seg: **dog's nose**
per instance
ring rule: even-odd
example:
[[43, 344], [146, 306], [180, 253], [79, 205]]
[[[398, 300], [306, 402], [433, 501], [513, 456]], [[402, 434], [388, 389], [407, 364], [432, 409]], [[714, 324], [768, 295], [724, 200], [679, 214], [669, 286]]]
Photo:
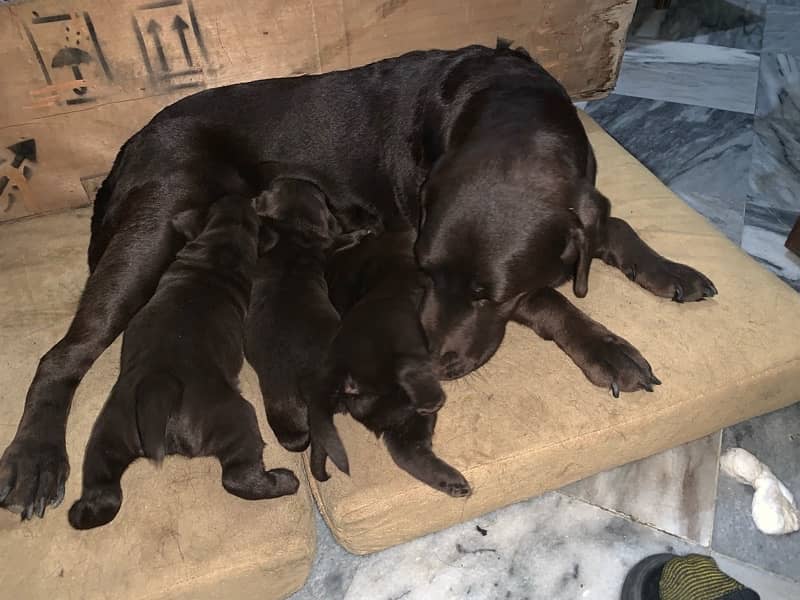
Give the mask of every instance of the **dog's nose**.
[[441, 357], [441, 361], [442, 365], [448, 365], [457, 361], [458, 357], [457, 352], [449, 351], [444, 353]]

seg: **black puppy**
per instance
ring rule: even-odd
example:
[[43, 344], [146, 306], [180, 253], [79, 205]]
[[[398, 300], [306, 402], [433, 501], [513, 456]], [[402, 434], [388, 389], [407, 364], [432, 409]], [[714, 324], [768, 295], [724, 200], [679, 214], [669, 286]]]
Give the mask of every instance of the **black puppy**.
[[437, 412], [445, 402], [445, 395], [437, 379], [418, 313], [425, 281], [417, 267], [413, 253], [414, 231], [387, 233], [361, 241], [358, 246], [333, 256], [327, 274], [334, 305], [343, 317], [317, 385], [309, 399], [309, 419], [311, 431], [311, 470], [317, 480], [326, 481], [325, 461], [328, 455], [343, 472], [350, 472], [347, 457], [332, 421], [333, 413], [346, 411], [384, 441], [395, 463], [414, 477], [436, 489], [456, 497], [468, 495], [472, 490], [463, 475], [435, 455], [431, 447]]
[[314, 185], [306, 181], [290, 178], [277, 178], [254, 202], [259, 214], [265, 217], [261, 232], [260, 255], [255, 272], [250, 304], [245, 326], [245, 356], [258, 375], [269, 423], [281, 445], [292, 451], [303, 451], [309, 444], [307, 408], [301, 389], [302, 381], [318, 368], [326, 356], [328, 347], [339, 325], [339, 315], [331, 304], [325, 279], [326, 255], [356, 242], [366, 232], [360, 231], [343, 236], [338, 225], [328, 209], [325, 195]]
[[120, 375], [93, 428], [84, 459], [82, 496], [69, 510], [69, 521], [76, 529], [87, 529], [111, 522], [122, 503], [121, 476], [131, 462], [142, 456], [160, 462], [166, 454], [217, 457], [222, 465], [222, 484], [228, 492], [246, 499], [264, 499], [295, 493], [299, 484], [294, 474], [286, 469], [264, 470], [262, 459], [263, 442], [252, 405], [242, 398], [237, 390], [238, 375], [243, 362], [243, 325], [251, 284], [251, 275], [256, 260], [257, 218], [254, 209], [240, 197], [227, 197], [211, 205], [204, 225], [202, 212], [191, 210], [178, 214], [172, 224], [188, 241], [160, 281], [156, 294], [131, 321], [124, 336]]

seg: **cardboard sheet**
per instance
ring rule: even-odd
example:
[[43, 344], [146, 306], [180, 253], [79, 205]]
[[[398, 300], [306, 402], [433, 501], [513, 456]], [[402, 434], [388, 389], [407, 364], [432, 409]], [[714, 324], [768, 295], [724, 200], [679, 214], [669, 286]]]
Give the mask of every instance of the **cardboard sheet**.
[[0, 221], [88, 204], [122, 143], [164, 106], [185, 95], [212, 87], [257, 79], [323, 72], [357, 66], [417, 49], [455, 48], [475, 43], [493, 45], [499, 35], [525, 47], [564, 83], [575, 99], [601, 96], [613, 86], [636, 0], [499, 0], [490, 3], [475, 0], [246, 0], [41, 0], [0, 6]]

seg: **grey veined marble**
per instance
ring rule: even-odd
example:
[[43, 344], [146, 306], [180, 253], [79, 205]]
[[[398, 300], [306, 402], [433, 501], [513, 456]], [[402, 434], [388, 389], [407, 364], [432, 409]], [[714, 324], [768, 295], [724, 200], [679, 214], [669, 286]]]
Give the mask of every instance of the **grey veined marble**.
[[690, 43], [652, 40], [638, 38], [629, 41], [624, 54], [619, 79], [614, 91], [619, 94], [715, 108], [752, 114], [755, 108], [759, 61], [758, 54], [740, 49]]
[[707, 546], [711, 543], [716, 499], [718, 463], [721, 433], [717, 432], [704, 438], [590, 477], [566, 487], [562, 492], [598, 506], [628, 515], [634, 520]]
[[586, 111], [632, 154], [689, 204], [708, 219], [736, 243], [740, 241], [746, 202], [749, 194], [748, 174], [751, 160], [752, 130], [753, 116], [745, 114], [702, 107], [616, 95], [588, 104]]

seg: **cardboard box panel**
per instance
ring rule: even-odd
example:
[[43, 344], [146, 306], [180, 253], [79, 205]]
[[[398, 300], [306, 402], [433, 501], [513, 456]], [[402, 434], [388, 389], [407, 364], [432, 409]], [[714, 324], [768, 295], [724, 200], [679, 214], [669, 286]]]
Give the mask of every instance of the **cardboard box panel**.
[[493, 45], [499, 36], [524, 46], [563, 82], [575, 99], [601, 96], [614, 85], [622, 50], [622, 43], [635, 6], [635, 0], [548, 1], [544, 0], [499, 0], [490, 3], [479, 0], [304, 0], [231, 2], [222, 0], [43, 0], [0, 6], [0, 221], [87, 204], [91, 199], [86, 192], [97, 184], [84, 184], [106, 173], [120, 145], [164, 106], [181, 97], [206, 88], [257, 79], [345, 69], [417, 49], [455, 48], [475, 43]]

